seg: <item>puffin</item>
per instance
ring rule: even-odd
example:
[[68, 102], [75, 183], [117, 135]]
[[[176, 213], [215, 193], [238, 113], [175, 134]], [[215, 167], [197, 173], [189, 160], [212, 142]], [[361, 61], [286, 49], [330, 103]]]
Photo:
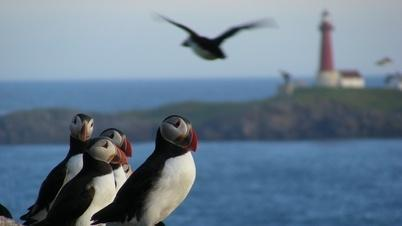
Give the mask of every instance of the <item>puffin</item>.
[[265, 19], [247, 23], [240, 25], [231, 27], [219, 36], [214, 38], [210, 38], [204, 37], [198, 34], [194, 31], [188, 27], [162, 15], [159, 15], [160, 18], [180, 28], [189, 34], [189, 36], [181, 45], [184, 47], [188, 47], [192, 49], [194, 53], [203, 59], [208, 60], [224, 59], [227, 57], [220, 46], [225, 40], [233, 36], [239, 32], [239, 31], [252, 29], [260, 27], [267, 26], [275, 27], [276, 23], [272, 20]]
[[33, 225], [38, 226], [86, 226], [91, 224], [90, 218], [95, 213], [112, 202], [117, 192], [115, 185], [113, 171], [110, 163], [120, 164], [121, 157], [125, 155], [119, 148], [114, 145], [112, 140], [106, 137], [99, 137], [91, 140], [88, 146], [88, 150], [83, 155], [83, 167], [81, 171], [62, 188], [53, 205], [49, 211], [46, 218], [40, 222]]
[[55, 198], [62, 187], [66, 183], [79, 173], [82, 168], [83, 164], [82, 156], [86, 149], [87, 144], [91, 137], [93, 132], [94, 124], [93, 118], [85, 114], [80, 113], [74, 116], [70, 124], [70, 147], [66, 156], [58, 165], [53, 168], [41, 185], [36, 202], [32, 206], [28, 208], [28, 212], [20, 217], [24, 225], [30, 225], [45, 218]]
[[112, 203], [92, 216], [93, 224], [112, 222], [116, 222], [138, 226], [145, 226], [164, 225], [163, 222], [184, 200], [188, 194], [195, 180], [196, 174], [196, 167], [191, 152], [196, 152], [198, 140], [197, 135], [189, 120], [177, 115], [171, 115], [164, 119], [160, 125], [157, 131], [154, 151], [139, 168], [135, 170], [118, 192]]
[[125, 155], [122, 158], [122, 164], [111, 164], [113, 171], [114, 176], [115, 180], [116, 188], [118, 191], [124, 183], [131, 174], [132, 173], [132, 169], [128, 161], [128, 160], [132, 155], [133, 150], [130, 142], [126, 135], [121, 131], [115, 128], [109, 128], [101, 132], [100, 137], [108, 137], [112, 140], [115, 145], [123, 151]]

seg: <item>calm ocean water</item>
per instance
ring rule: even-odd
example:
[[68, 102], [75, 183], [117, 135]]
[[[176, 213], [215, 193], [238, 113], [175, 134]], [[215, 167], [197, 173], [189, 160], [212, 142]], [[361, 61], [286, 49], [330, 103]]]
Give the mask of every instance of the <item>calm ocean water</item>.
[[[55, 107], [72, 108], [84, 111], [111, 112], [121, 111], [135, 109], [151, 108], [165, 104], [191, 100], [202, 101], [241, 101], [265, 98], [275, 94], [278, 86], [282, 81], [278, 78], [243, 78], [241, 79], [233, 79], [163, 80], [140, 80], [118, 81], [80, 81], [58, 82], [0, 82], [0, 115], [14, 111], [42, 107]], [[382, 82], [382, 77], [378, 76], [367, 80], [368, 86], [381, 86]], [[312, 79], [304, 79], [307, 84], [311, 83]]]
[[119, 81], [95, 81], [43, 82], [0, 82], [0, 113], [5, 113], [17, 110], [41, 107], [55, 107], [72, 108], [87, 111], [110, 112], [157, 107], [164, 104], [186, 101], [198, 100], [199, 101], [238, 101], [256, 99], [271, 96], [276, 92], [276, 87], [281, 81], [277, 79], [221, 79], [215, 80], [207, 79], [201, 80], [141, 80]]
[[[192, 191], [181, 207], [171, 215], [166, 222], [169, 226], [187, 225], [192, 226], [220, 225], [237, 226], [249, 225], [254, 226], [371, 226], [397, 226], [402, 224], [402, 140], [342, 140], [336, 141], [258, 142], [200, 142], [200, 148], [194, 155], [197, 167], [197, 179]], [[0, 202], [9, 207], [15, 216], [20, 216], [34, 201], [41, 182], [52, 167], [64, 157], [68, 146], [62, 145], [18, 145], [14, 146], [0, 146]], [[148, 156], [153, 147], [152, 143], [134, 144], [135, 153], [132, 163], [135, 168]]]

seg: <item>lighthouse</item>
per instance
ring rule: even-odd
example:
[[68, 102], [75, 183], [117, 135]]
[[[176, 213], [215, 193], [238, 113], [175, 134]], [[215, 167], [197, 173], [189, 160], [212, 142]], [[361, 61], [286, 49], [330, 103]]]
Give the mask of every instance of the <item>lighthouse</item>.
[[360, 74], [358, 70], [353, 69], [343, 70], [336, 70], [334, 66], [333, 52], [331, 34], [333, 26], [329, 18], [329, 13], [325, 10], [322, 14], [322, 20], [319, 29], [321, 33], [321, 44], [319, 64], [319, 68], [317, 76], [316, 83], [318, 86], [327, 87], [354, 88], [365, 88], [365, 82], [363, 78]]
[[321, 86], [332, 87], [337, 87], [339, 83], [339, 78], [340, 76], [337, 70], [334, 69], [333, 54], [331, 34], [332, 30], [333, 30], [333, 26], [329, 18], [329, 12], [325, 10], [322, 14], [322, 20], [319, 29], [321, 33], [321, 38], [320, 61], [319, 70], [317, 76], [317, 85]]

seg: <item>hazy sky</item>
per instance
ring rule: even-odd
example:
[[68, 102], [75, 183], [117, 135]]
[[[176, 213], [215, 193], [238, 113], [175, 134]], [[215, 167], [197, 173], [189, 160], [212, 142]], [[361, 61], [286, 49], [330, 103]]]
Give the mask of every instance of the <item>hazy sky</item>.
[[[335, 28], [333, 36], [336, 68], [358, 68], [363, 74], [384, 73], [388, 70], [402, 70], [402, 0], [396, 0], [190, 0], [63, 0], [0, 0], [0, 80], [71, 79], [130, 79], [141, 78], [148, 79], [178, 77], [192, 78], [209, 77], [223, 78], [232, 77], [254, 77], [277, 76], [279, 69], [285, 69], [296, 75], [313, 75], [317, 71], [319, 52], [319, 33], [317, 29], [323, 9], [329, 9]], [[169, 24], [156, 20], [152, 16], [152, 12], [159, 12], [187, 25], [207, 36], [216, 36], [232, 25], [266, 17], [273, 17], [279, 25], [279, 29], [263, 29], [242, 33], [224, 43], [223, 47], [228, 57], [225, 61], [205, 61], [197, 57], [188, 49], [181, 47], [180, 43], [185, 39], [186, 33]], [[396, 63], [388, 68], [378, 68], [373, 62], [384, 56], [390, 56]]]

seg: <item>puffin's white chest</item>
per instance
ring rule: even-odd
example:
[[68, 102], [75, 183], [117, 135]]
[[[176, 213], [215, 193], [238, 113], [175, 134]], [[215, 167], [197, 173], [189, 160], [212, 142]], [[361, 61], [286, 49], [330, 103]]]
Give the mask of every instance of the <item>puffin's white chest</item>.
[[50, 207], [52, 207], [54, 203], [62, 188], [72, 179], [80, 172], [83, 167], [83, 154], [78, 154], [73, 156], [67, 161], [66, 166], [66, 175], [64, 179], [63, 183], [59, 190], [57, 194], [50, 204]]
[[67, 163], [67, 167], [66, 176], [64, 181], [63, 186], [73, 178], [80, 172], [83, 167], [83, 154], [79, 154], [75, 155], [70, 158]]
[[195, 53], [199, 56], [203, 58], [209, 60], [213, 60], [218, 58], [210, 52], [206, 50], [201, 47], [196, 43], [192, 41], [189, 41], [190, 48], [192, 49], [194, 53]]
[[113, 201], [117, 192], [115, 185], [113, 173], [109, 173], [109, 174], [93, 178], [92, 182], [86, 186], [93, 186], [95, 189], [95, 193], [92, 201], [88, 208], [77, 220], [75, 226], [87, 226], [91, 224], [91, 218], [94, 214], [108, 205]]
[[127, 176], [122, 166], [121, 166], [114, 170], [113, 169], [113, 173], [116, 186], [116, 187], [117, 192], [126, 181], [127, 180]]
[[187, 154], [173, 158], [167, 160], [163, 169], [159, 180], [153, 189], [149, 194], [145, 202], [145, 211], [144, 215], [141, 219], [139, 225], [153, 225], [163, 220], [175, 210], [185, 198], [189, 192], [195, 180], [196, 172], [194, 161], [190, 152], [185, 153]]

